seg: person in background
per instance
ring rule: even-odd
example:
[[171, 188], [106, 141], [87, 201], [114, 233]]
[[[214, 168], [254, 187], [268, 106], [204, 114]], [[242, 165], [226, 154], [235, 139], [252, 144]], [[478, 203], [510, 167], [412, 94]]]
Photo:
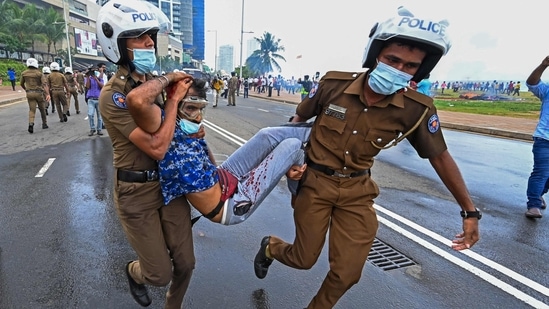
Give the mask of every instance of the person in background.
[[[102, 89], [104, 85], [104, 79], [100, 78], [96, 75], [97, 69], [92, 68], [88, 70], [86, 78], [86, 100], [88, 107], [88, 112], [87, 112], [90, 129], [88, 136], [93, 136], [96, 132], [99, 136], [103, 135], [102, 131], [103, 123], [101, 115], [99, 109], [99, 96]], [[97, 116], [97, 125], [95, 122], [95, 116]]]
[[304, 75], [304, 80], [301, 80], [301, 78], [298, 78], [297, 83], [298, 85], [299, 83], [302, 87], [301, 92], [301, 100], [303, 101], [309, 93], [312, 87], [312, 83], [309, 79], [309, 75]]
[[[48, 88], [48, 92], [44, 91], [43, 95], [46, 103], [45, 102], [45, 107], [46, 115], [48, 115], [48, 110], [50, 105], [51, 103], [52, 108], [52, 114], [55, 113], [55, 108], [53, 103], [52, 105], [51, 102], [51, 93]], [[44, 66], [42, 69], [43, 77], [43, 84], [47, 85], [47, 83], [48, 77], [51, 72], [50, 68], [48, 66]]]
[[[171, 72], [153, 79], [151, 73], [156, 63], [156, 46], [158, 31], [167, 34], [171, 28], [168, 18], [155, 6], [145, 1], [123, 2], [109, 1], [99, 9], [96, 32], [105, 57], [118, 66], [116, 73], [102, 89], [99, 95], [99, 109], [112, 143], [114, 172], [113, 191], [114, 204], [120, 223], [137, 258], [125, 263], [123, 268], [127, 278], [131, 296], [140, 306], [149, 306], [152, 301], [147, 285], [168, 287], [163, 308], [168, 309], [180, 309], [191, 279], [195, 264], [190, 205], [184, 197], [175, 199], [166, 206], [163, 202], [158, 175], [158, 161], [163, 158], [172, 140], [176, 125], [177, 105], [185, 96], [193, 78], [182, 72], [175, 73]], [[149, 114], [155, 115], [149, 125], [159, 126], [158, 130], [152, 134], [139, 128], [125, 100], [137, 88], [144, 89], [145, 96], [139, 99], [147, 104]], [[148, 16], [145, 20], [134, 16]], [[157, 94], [165, 92], [166, 98]]]
[[[26, 62], [27, 70], [22, 72], [20, 85], [26, 92], [26, 96], [29, 108], [28, 120], [29, 118], [28, 131], [31, 135], [34, 131], [34, 122], [36, 109], [38, 108], [40, 112], [42, 121], [42, 129], [48, 129], [47, 121], [47, 117], [44, 97], [44, 93], [49, 93], [48, 86], [44, 84], [43, 75], [38, 68], [38, 61], [34, 58], [28, 58]], [[49, 95], [47, 95], [45, 100], [49, 100]]]
[[16, 78], [16, 72], [14, 68], [8, 68], [7, 74], [11, 84], [13, 92], [14, 90], [15, 92]]
[[429, 73], [426, 77], [419, 82], [417, 83], [416, 90], [418, 92], [424, 94], [428, 96], [432, 96], [431, 93], [431, 88], [432, 84], [428, 77], [430, 76]]
[[527, 195], [526, 211], [525, 216], [529, 218], [542, 218], [541, 210], [546, 209], [546, 204], [543, 195], [547, 193], [549, 189], [549, 84], [545, 82], [541, 81], [541, 77], [549, 65], [549, 56], [546, 56], [542, 61], [532, 72], [526, 80], [526, 84], [528, 88], [535, 96], [541, 100], [541, 109], [537, 126], [533, 134], [533, 144], [532, 148], [533, 158], [533, 168], [528, 180], [526, 195]]
[[60, 68], [57, 62], [50, 63], [50, 68], [51, 72], [48, 76], [48, 86], [51, 92], [52, 96], [52, 102], [55, 106], [57, 110], [60, 122], [68, 122], [67, 114], [68, 110], [68, 105], [67, 101], [70, 96], [70, 90], [66, 79], [64, 75], [60, 72]]
[[513, 92], [512, 96], [514, 96], [516, 94], [518, 96], [520, 96], [520, 92], [521, 86], [520, 81], [518, 81], [514, 84], [513, 88]]
[[75, 76], [76, 81], [78, 86], [78, 93], [80, 94], [84, 94], [85, 82], [84, 78], [84, 74], [79, 70], [74, 70]]
[[220, 95], [221, 92], [224, 87], [224, 82], [216, 76], [215, 75], [212, 81], [212, 87], [214, 91], [215, 101], [215, 102], [213, 105], [213, 107], [217, 107]]
[[228, 85], [228, 102], [227, 106], [235, 106], [236, 104], [236, 92], [238, 85], [238, 79], [236, 76], [236, 72], [231, 72], [231, 77], [228, 82], [227, 87]]
[[71, 67], [65, 67], [64, 71], [66, 80], [69, 87], [69, 96], [67, 102], [67, 116], [70, 116], [70, 109], [71, 97], [74, 97], [75, 105], [75, 110], [76, 114], [80, 114], [78, 95], [78, 91], [79, 85], [73, 72]]
[[[275, 236], [265, 236], [261, 241], [254, 262], [254, 272], [259, 279], [265, 278], [273, 259], [295, 269], [309, 269], [316, 263], [327, 238], [329, 243], [328, 252], [330, 269], [316, 294], [310, 302], [307, 308], [332, 308], [348, 289], [358, 282], [376, 235], [378, 224], [374, 202], [380, 191], [370, 176], [374, 158], [381, 150], [395, 146], [406, 137], [421, 158], [427, 158], [445, 185], [453, 195], [462, 210], [455, 215], [462, 217], [462, 230], [453, 241], [452, 247], [456, 250], [470, 249], [479, 239], [478, 222], [482, 215], [474, 205], [458, 168], [446, 146], [435, 107], [431, 98], [406, 89], [410, 80], [420, 81], [432, 70], [451, 45], [446, 33], [447, 22], [414, 17], [409, 10], [399, 7], [398, 16], [376, 24], [370, 32], [370, 40], [365, 50], [362, 66], [370, 69], [364, 73], [330, 71], [297, 107], [292, 122], [301, 122], [315, 117], [310, 137], [306, 147], [307, 168], [300, 182], [300, 188], [293, 204], [295, 228], [295, 241], [290, 244]], [[431, 25], [440, 31], [427, 31], [407, 20]]]
[[243, 82], [243, 98], [248, 98], [249, 96], [249, 86], [250, 82], [248, 78], [245, 78]]

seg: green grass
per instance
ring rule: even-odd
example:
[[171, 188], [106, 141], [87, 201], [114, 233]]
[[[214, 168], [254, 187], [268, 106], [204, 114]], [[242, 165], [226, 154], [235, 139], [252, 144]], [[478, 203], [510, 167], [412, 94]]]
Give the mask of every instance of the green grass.
[[[530, 92], [521, 92], [519, 97], [502, 95], [512, 100], [493, 101], [475, 100], [459, 98], [459, 94], [469, 93], [471, 92], [463, 92], [459, 93], [449, 92], [451, 93], [437, 94], [434, 98], [434, 103], [438, 110], [478, 114], [504, 116], [520, 118], [534, 119], [538, 118], [541, 105], [541, 101]], [[477, 94], [481, 94], [481, 92], [473, 92]]]

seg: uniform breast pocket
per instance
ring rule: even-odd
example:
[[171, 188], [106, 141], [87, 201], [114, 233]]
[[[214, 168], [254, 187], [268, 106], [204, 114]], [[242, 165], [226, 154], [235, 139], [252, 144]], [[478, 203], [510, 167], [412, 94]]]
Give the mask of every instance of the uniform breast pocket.
[[318, 138], [319, 142], [328, 148], [333, 148], [341, 144], [341, 137], [344, 131], [346, 125], [346, 121], [338, 118], [324, 115], [323, 116], [320, 121], [319, 126], [319, 130], [321, 134], [322, 138]]
[[[374, 129], [369, 129], [365, 137], [364, 144], [360, 146], [363, 147], [358, 153], [359, 153], [361, 157], [363, 156], [367, 158], [370, 158], [378, 154], [380, 150], [384, 149], [386, 147], [391, 147], [387, 145], [390, 145], [399, 135], [393, 131], [386, 131]], [[358, 147], [360, 145], [355, 145]]]

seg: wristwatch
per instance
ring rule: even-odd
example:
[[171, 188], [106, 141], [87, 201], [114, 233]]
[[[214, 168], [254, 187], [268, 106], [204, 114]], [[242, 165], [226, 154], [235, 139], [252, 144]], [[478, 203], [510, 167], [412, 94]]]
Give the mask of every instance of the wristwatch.
[[482, 214], [480, 210], [478, 208], [474, 208], [477, 210], [473, 211], [461, 211], [460, 213], [461, 217], [465, 219], [470, 218], [477, 218], [479, 221], [482, 217]]

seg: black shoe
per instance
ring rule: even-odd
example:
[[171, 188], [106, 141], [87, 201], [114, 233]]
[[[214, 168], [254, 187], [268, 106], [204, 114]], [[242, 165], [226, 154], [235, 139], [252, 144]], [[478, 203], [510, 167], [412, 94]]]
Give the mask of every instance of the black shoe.
[[46, 124], [42, 124], [42, 129], [47, 129], [50, 127]]
[[52, 109], [52, 114], [55, 113], [56, 110], [54, 109]]
[[140, 305], [144, 307], [146, 307], [150, 305], [152, 301], [148, 293], [147, 287], [143, 284], [138, 284], [131, 276], [129, 272], [129, 265], [133, 262], [128, 262], [126, 265], [125, 269], [129, 284], [130, 292], [135, 301]]
[[93, 136], [95, 132], [95, 130], [90, 130], [89, 134], [87, 135], [89, 136]]
[[80, 114], [80, 111], [76, 111], [76, 114]]
[[254, 269], [256, 276], [260, 279], [262, 279], [266, 277], [268, 270], [268, 269], [271, 264], [273, 260], [267, 257], [265, 252], [266, 248], [269, 244], [270, 236], [266, 236], [262, 239], [261, 243], [260, 248], [254, 259]]
[[101, 130], [97, 130], [97, 135], [98, 135], [102, 136], [103, 134]]
[[67, 110], [66, 115], [69, 116], [70, 116], [70, 111]]
[[45, 111], [46, 115], [49, 115], [47, 108]]
[[28, 132], [32, 134], [33, 132], [33, 128], [34, 124], [33, 123], [29, 123], [28, 130]]
[[63, 122], [67, 122], [68, 120], [67, 116], [65, 113], [63, 116]]

